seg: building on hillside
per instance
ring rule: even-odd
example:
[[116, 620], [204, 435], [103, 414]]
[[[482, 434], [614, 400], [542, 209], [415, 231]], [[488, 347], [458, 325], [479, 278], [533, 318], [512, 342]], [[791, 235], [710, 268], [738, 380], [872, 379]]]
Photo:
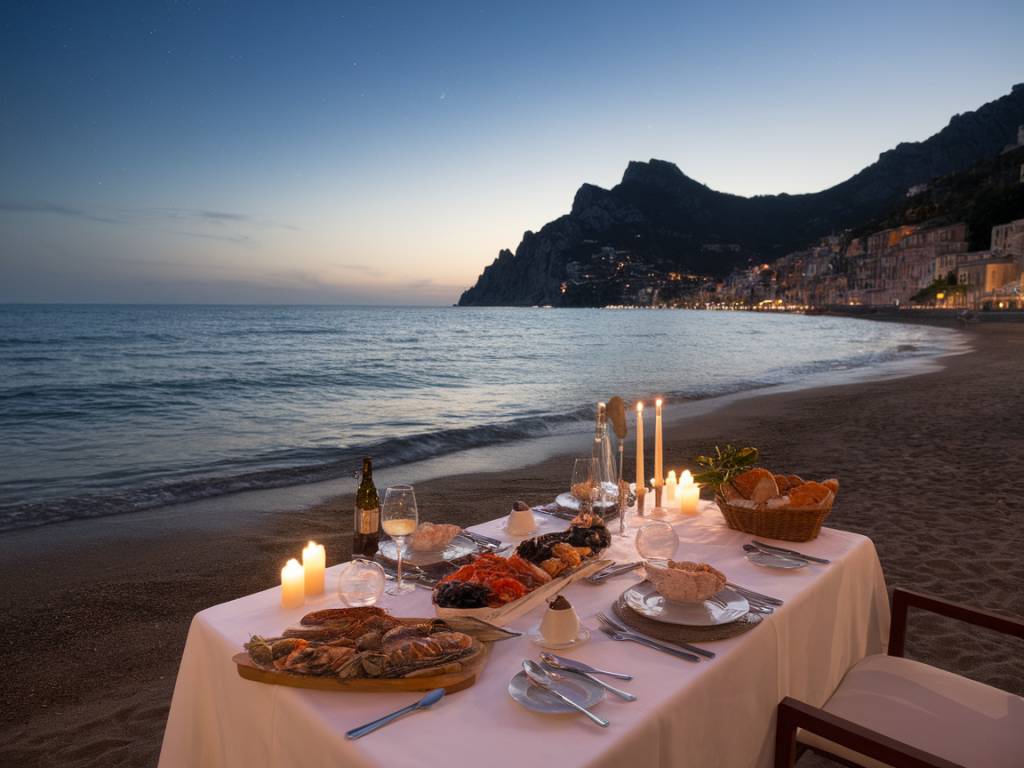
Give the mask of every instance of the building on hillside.
[[998, 255], [990, 251], [969, 253], [971, 258], [963, 262], [958, 268], [957, 283], [965, 288], [964, 300], [967, 306], [978, 309], [1020, 309], [1021, 265], [1015, 256]]
[[997, 254], [1024, 257], [1024, 219], [1019, 219], [1015, 221], [993, 227], [991, 238], [991, 250]]

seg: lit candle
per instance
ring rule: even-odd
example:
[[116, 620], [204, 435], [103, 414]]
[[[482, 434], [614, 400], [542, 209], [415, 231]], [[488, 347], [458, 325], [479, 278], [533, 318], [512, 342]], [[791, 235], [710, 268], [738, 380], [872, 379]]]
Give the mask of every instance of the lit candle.
[[302, 567], [296, 559], [291, 558], [281, 572], [281, 606], [285, 608], [293, 608], [302, 606], [304, 602], [304, 572]]
[[316, 595], [323, 594], [325, 582], [325, 547], [311, 540], [303, 550], [302, 557], [302, 563], [304, 574], [304, 591], [306, 595]]
[[637, 492], [640, 492], [645, 483], [644, 472], [644, 435], [643, 412], [643, 401], [636, 403], [636, 484]]
[[684, 470], [681, 475], [678, 493], [680, 504], [680, 510], [683, 514], [692, 515], [697, 515], [700, 497], [700, 485], [694, 482], [690, 470]]
[[674, 470], [670, 470], [664, 487], [663, 498], [663, 502], [662, 506], [667, 507], [673, 506], [676, 502], [676, 496], [677, 482], [676, 475]]
[[654, 484], [656, 500], [654, 504], [658, 507], [662, 506], [662, 488], [664, 483], [663, 468], [663, 449], [662, 426], [662, 399], [656, 399], [656, 410], [655, 433], [655, 454], [654, 458], [655, 464]]

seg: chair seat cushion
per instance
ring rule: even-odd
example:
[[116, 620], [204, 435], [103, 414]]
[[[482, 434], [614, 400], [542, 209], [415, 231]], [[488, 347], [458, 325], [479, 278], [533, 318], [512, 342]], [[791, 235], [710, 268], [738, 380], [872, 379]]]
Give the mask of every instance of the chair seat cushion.
[[[969, 768], [1020, 768], [1024, 763], [1024, 698], [928, 665], [899, 657], [877, 655], [864, 658], [848, 671], [836, 691], [825, 705], [824, 710], [909, 745]], [[856, 764], [873, 768], [882, 768], [885, 764], [865, 757], [808, 732], [800, 731], [797, 738], [804, 744], [822, 749]]]

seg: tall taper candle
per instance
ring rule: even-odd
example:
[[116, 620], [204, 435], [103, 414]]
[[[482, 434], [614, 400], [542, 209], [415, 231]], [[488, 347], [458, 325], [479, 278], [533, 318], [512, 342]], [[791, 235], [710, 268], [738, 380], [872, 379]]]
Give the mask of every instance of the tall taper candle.
[[643, 401], [636, 403], [636, 487], [638, 491], [644, 487], [645, 483], [644, 454], [644, 447]]
[[655, 457], [654, 480], [656, 500], [656, 506], [660, 507], [662, 503], [661, 498], [662, 488], [664, 484], [663, 465], [662, 409], [663, 400], [657, 399], [655, 403], [656, 407], [655, 436]]

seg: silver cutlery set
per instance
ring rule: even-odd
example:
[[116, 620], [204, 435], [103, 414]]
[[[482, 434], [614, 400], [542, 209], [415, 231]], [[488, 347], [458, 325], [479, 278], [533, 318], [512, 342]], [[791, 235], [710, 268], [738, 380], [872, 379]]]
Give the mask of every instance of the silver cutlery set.
[[[550, 696], [584, 715], [600, 727], [607, 727], [610, 723], [557, 688], [558, 684], [570, 682], [575, 675], [627, 702], [637, 701], [637, 696], [607, 683], [598, 675], [628, 681], [633, 680], [632, 675], [595, 668], [580, 661], [559, 656], [549, 652], [541, 652], [540, 663], [530, 659], [522, 661], [523, 672], [531, 685], [541, 689]], [[714, 659], [715, 653], [689, 643], [667, 643], [630, 628], [620, 621], [602, 612], [595, 614], [601, 632], [614, 641], [635, 643], [692, 663]], [[445, 689], [436, 689], [429, 692], [418, 701], [383, 717], [346, 732], [346, 738], [358, 739], [410, 713], [431, 707], [443, 698]], [[768, 616], [784, 604], [784, 600], [729, 582], [725, 585], [746, 599], [752, 612]], [[829, 560], [753, 540], [743, 548], [747, 551], [763, 553], [827, 566]], [[643, 565], [642, 561], [614, 563], [586, 578], [588, 583], [599, 584], [606, 580], [632, 571]], [[432, 589], [437, 580], [415, 565], [406, 564], [403, 568], [403, 577], [420, 586]], [[494, 552], [509, 546], [500, 541], [474, 532], [464, 531], [464, 535], [484, 549]], [[379, 560], [388, 578], [395, 578], [394, 566]]]

